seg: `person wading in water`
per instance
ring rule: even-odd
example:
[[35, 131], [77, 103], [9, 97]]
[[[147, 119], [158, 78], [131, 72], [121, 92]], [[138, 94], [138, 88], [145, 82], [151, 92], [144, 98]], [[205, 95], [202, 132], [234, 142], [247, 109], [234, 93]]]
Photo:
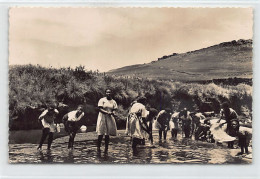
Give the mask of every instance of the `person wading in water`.
[[131, 136], [132, 140], [132, 146], [134, 154], [136, 152], [136, 148], [138, 144], [144, 144], [144, 140], [147, 136], [149, 133], [149, 128], [146, 122], [146, 118], [148, 115], [148, 111], [147, 111], [145, 106], [146, 102], [146, 98], [144, 97], [140, 97], [137, 101], [137, 102], [133, 104], [129, 111], [128, 118], [127, 116], [126, 133], [127, 135]]
[[[238, 116], [236, 112], [231, 108], [229, 108], [229, 106], [227, 102], [224, 103], [222, 105], [223, 110], [221, 110], [221, 118], [217, 121], [218, 123], [222, 120], [221, 119], [227, 120], [226, 121], [227, 126], [226, 133], [229, 135], [233, 137], [237, 136], [236, 135], [235, 129], [234, 131], [231, 125], [231, 121], [233, 120], [237, 120]], [[228, 146], [229, 148], [233, 148], [234, 142], [232, 141], [233, 142], [228, 142]], [[222, 123], [221, 125], [225, 124], [226, 123]]]
[[57, 107], [53, 104], [52, 104], [47, 107], [49, 108], [45, 110], [39, 117], [39, 121], [41, 121], [43, 127], [42, 134], [42, 135], [38, 148], [36, 149], [41, 150], [42, 150], [42, 146], [44, 142], [48, 135], [49, 135], [48, 141], [48, 145], [47, 150], [49, 150], [51, 149], [51, 145], [53, 140], [53, 134], [56, 130], [56, 125], [54, 123], [58, 114], [59, 113], [57, 109], [54, 108]]
[[80, 127], [79, 122], [82, 118], [84, 116], [83, 107], [82, 105], [79, 105], [77, 109], [77, 110], [72, 111], [63, 116], [63, 121], [65, 128], [66, 132], [67, 131], [69, 135], [68, 149], [73, 149], [74, 141], [74, 137], [75, 139], [76, 134]]
[[105, 154], [109, 153], [108, 152], [109, 140], [109, 135], [114, 136], [118, 135], [117, 134], [117, 128], [115, 118], [115, 113], [114, 113], [117, 108], [117, 104], [115, 100], [113, 100], [111, 95], [111, 91], [112, 90], [108, 89], [104, 92], [106, 92], [106, 97], [101, 98], [98, 103], [99, 112], [98, 116], [97, 121], [96, 131], [98, 136], [97, 145], [97, 149], [98, 155], [101, 151], [101, 148], [100, 150], [102, 140], [104, 135], [105, 135]]

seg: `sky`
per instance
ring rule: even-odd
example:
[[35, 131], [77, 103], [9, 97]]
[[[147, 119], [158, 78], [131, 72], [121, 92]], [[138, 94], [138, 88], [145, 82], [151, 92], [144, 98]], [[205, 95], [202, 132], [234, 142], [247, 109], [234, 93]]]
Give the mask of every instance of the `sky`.
[[51, 8], [35, 7], [25, 7], [23, 8], [10, 8], [9, 13], [9, 65], [24, 64], [38, 64], [43, 66], [59, 68], [60, 67], [75, 67], [83, 64], [87, 70], [98, 70], [103, 72], [125, 66], [136, 64], [148, 63], [157, 59], [165, 55], [169, 55], [173, 53], [182, 53], [203, 48], [224, 42], [233, 40], [246, 39], [252, 39], [253, 35], [253, 8], [104, 8], [70, 7]]

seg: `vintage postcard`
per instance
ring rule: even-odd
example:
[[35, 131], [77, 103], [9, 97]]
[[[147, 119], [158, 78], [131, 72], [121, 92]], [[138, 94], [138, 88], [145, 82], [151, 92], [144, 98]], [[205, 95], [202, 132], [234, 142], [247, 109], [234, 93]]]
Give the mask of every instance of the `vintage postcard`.
[[95, 7], [14, 7], [9, 9], [9, 163], [45, 163], [150, 164], [252, 164], [252, 87], [253, 69], [253, 8], [167, 8]]

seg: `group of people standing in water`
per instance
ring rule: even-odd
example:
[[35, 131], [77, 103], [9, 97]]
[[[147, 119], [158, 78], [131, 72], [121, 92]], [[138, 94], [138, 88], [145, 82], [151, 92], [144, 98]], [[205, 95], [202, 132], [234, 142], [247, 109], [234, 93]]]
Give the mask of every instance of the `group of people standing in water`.
[[[130, 105], [126, 122], [126, 129], [125, 134], [131, 137], [131, 144], [134, 152], [136, 149], [137, 145], [144, 145], [147, 138], [151, 147], [153, 144], [153, 136], [152, 132], [155, 127], [159, 132], [159, 143], [162, 139], [166, 140], [167, 136], [167, 131], [170, 130], [171, 132], [172, 139], [176, 140], [179, 129], [182, 128], [183, 137], [187, 138], [191, 138], [194, 133], [196, 140], [203, 136], [207, 136], [208, 126], [206, 119], [202, 125], [201, 121], [206, 117], [201, 113], [191, 113], [185, 108], [180, 112], [172, 112], [169, 108], [159, 111], [150, 107], [148, 111], [146, 106], [147, 102], [145, 97], [140, 97]], [[105, 146], [104, 153], [108, 153], [109, 141], [109, 136], [117, 136], [117, 127], [115, 117], [116, 117], [117, 103], [112, 97], [111, 90], [107, 89], [105, 92], [107, 95], [99, 100], [98, 105], [99, 113], [97, 119], [96, 131], [98, 136], [97, 139], [97, 153], [101, 152], [102, 139], [105, 138]], [[41, 121], [43, 128], [42, 135], [38, 149], [41, 150], [43, 144], [48, 135], [49, 136], [47, 150], [51, 148], [53, 137], [53, 133], [56, 127], [54, 121], [58, 113], [58, 111], [53, 104], [40, 115], [39, 120]], [[68, 148], [73, 150], [74, 139], [77, 132], [80, 128], [79, 122], [84, 115], [83, 106], [79, 105], [76, 110], [70, 112], [63, 116], [63, 122], [67, 133], [68, 131], [69, 137]], [[227, 133], [232, 135], [231, 128], [232, 120], [237, 119], [237, 113], [225, 103], [223, 106], [224, 107], [222, 112], [223, 116], [222, 118], [226, 120], [227, 126]], [[229, 143], [229, 148], [233, 147], [233, 143]], [[247, 147], [245, 152], [248, 152]]]

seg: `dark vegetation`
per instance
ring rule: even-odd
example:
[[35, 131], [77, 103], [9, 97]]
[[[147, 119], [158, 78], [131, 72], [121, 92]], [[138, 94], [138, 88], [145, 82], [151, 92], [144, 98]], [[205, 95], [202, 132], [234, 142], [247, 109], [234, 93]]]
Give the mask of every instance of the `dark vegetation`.
[[37, 129], [41, 128], [41, 124], [38, 121], [38, 117], [49, 103], [56, 103], [60, 113], [56, 122], [61, 122], [62, 116], [69, 111], [75, 109], [79, 103], [84, 105], [85, 116], [83, 122], [86, 125], [95, 125], [98, 113], [97, 106], [98, 100], [105, 95], [105, 88], [110, 88], [119, 107], [117, 114], [117, 123], [119, 128], [125, 127], [125, 120], [130, 103], [139, 96], [146, 96], [148, 99], [148, 106], [160, 110], [168, 107], [174, 110], [179, 110], [186, 107], [191, 111], [198, 109], [206, 111], [209, 103], [212, 111], [219, 112], [221, 102], [228, 101], [235, 110], [242, 116], [249, 117], [252, 110], [252, 86], [241, 83], [235, 86], [227, 85], [217, 85], [213, 83], [205, 84], [191, 83], [187, 83], [168, 81], [150, 80], [137, 77], [129, 78], [112, 76], [94, 71], [87, 71], [82, 65], [74, 69], [68, 68], [55, 69], [53, 68], [45, 68], [40, 66], [26, 65], [24, 66], [10, 66], [9, 73], [9, 122], [10, 130]]

